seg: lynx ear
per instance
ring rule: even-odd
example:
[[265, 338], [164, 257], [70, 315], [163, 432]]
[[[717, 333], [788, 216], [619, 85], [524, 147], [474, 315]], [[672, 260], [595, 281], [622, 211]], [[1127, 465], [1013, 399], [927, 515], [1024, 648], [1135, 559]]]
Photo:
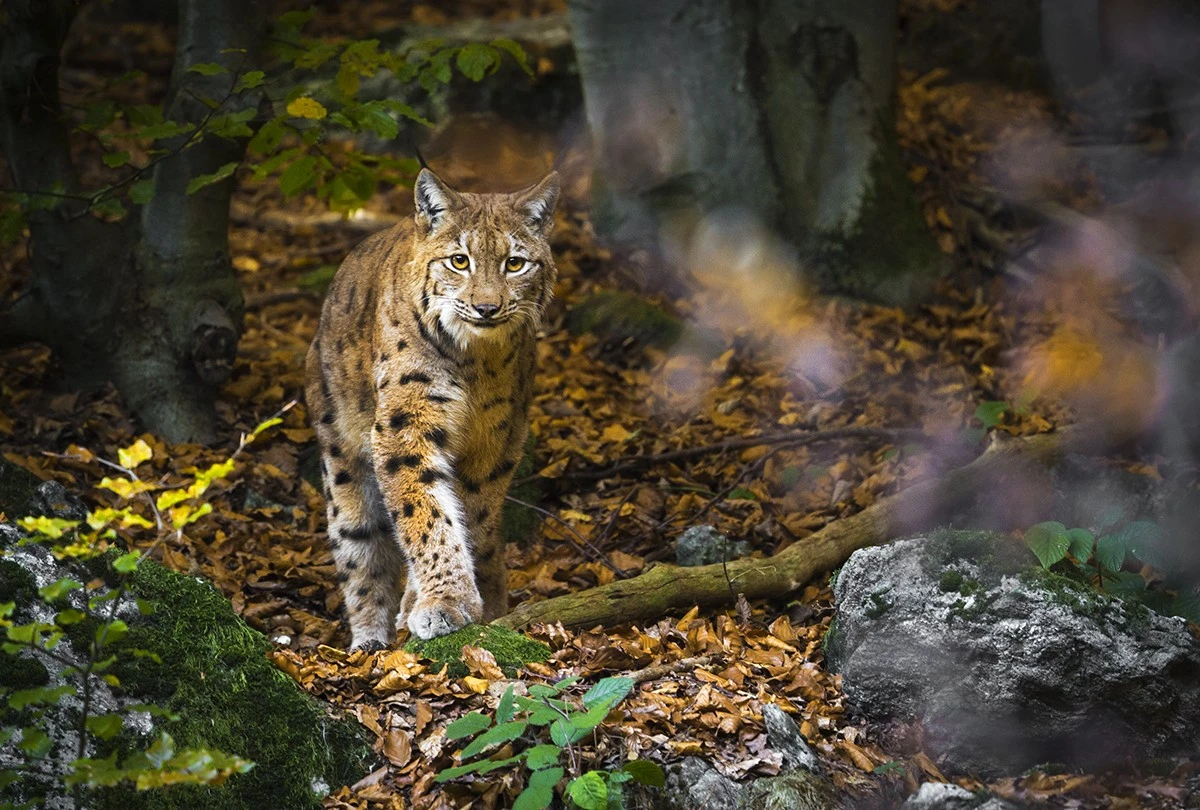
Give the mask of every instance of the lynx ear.
[[427, 168], [423, 168], [418, 175], [414, 187], [414, 194], [416, 209], [416, 220], [418, 228], [422, 233], [428, 234], [437, 229], [444, 219], [447, 211], [457, 206], [459, 202], [458, 194], [445, 185], [443, 181]]
[[553, 227], [555, 209], [560, 193], [559, 177], [557, 172], [552, 172], [537, 184], [516, 194], [515, 207], [527, 217], [530, 225], [544, 235], [548, 235]]

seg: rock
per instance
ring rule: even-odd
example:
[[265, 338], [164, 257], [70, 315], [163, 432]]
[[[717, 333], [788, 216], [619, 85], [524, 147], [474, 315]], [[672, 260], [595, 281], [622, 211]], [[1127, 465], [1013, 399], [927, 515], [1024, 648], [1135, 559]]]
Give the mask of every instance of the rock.
[[744, 541], [732, 541], [708, 524], [688, 528], [678, 539], [676, 545], [676, 563], [685, 568], [718, 563], [739, 558], [750, 552], [749, 544]]
[[767, 732], [769, 746], [783, 755], [784, 765], [789, 768], [802, 768], [814, 772], [819, 770], [819, 763], [816, 756], [802, 735], [794, 720], [775, 704], [768, 704], [763, 707], [763, 717]]
[[674, 810], [832, 810], [840, 806], [830, 785], [822, 776], [805, 769], [798, 769], [775, 776], [756, 779], [743, 783], [736, 782], [720, 774], [705, 759], [688, 757], [667, 767], [666, 787], [647, 796], [653, 807]]
[[939, 531], [929, 536], [856, 551], [842, 568], [834, 585], [838, 612], [827, 643], [827, 660], [841, 675], [849, 702], [875, 721], [920, 724], [926, 747], [951, 769], [984, 775], [1018, 772], [1042, 761], [1092, 767], [1120, 760], [1191, 754], [1200, 746], [1200, 644], [1179, 620], [1103, 595], [1084, 583], [1031, 567], [1032, 557], [1021, 542], [984, 533]]
[[0, 513], [14, 519], [31, 513], [30, 502], [36, 497], [38, 487], [42, 482], [35, 476], [24, 469], [0, 456]]
[[957, 785], [942, 783], [927, 783], [921, 785], [918, 791], [908, 798], [902, 806], [902, 810], [973, 810], [981, 801], [974, 793]]
[[[176, 749], [209, 748], [241, 756], [256, 763], [249, 773], [234, 776], [222, 787], [177, 786], [166, 790], [135, 791], [132, 787], [97, 789], [86, 794], [83, 805], [94, 810], [221, 810], [238, 807], [318, 808], [330, 788], [359, 780], [375, 758], [358, 722], [331, 716], [327, 707], [307, 695], [268, 659], [269, 642], [234, 613], [227, 599], [205, 581], [173, 572], [151, 561], [143, 561], [129, 579], [129, 590], [150, 610], [144, 615], [131, 598], [123, 602], [116, 615], [128, 624], [127, 634], [105, 650], [117, 653], [109, 673], [120, 679], [120, 691], [95, 680], [91, 706], [93, 715], [122, 711], [124, 727], [111, 742], [91, 742], [88, 755], [102, 757], [113, 751], [120, 759], [151, 744], [164, 730], [174, 738]], [[74, 591], [52, 607], [37, 597], [37, 589], [68, 575], [82, 582], [98, 578], [114, 587], [115, 575], [102, 558], [86, 562], [56, 560], [45, 545], [9, 546], [0, 562], [0, 602], [15, 601], [15, 623], [52, 622], [57, 609], [82, 606], [82, 591]], [[0, 686], [19, 688], [64, 684], [63, 664], [24, 650], [18, 655], [0, 654]], [[54, 741], [49, 760], [60, 775], [74, 757], [78, 739], [71, 716], [81, 708], [78, 698], [69, 695], [36, 722]], [[69, 626], [54, 653], [80, 666], [95, 623], [88, 619]], [[39, 782], [31, 778], [20, 785], [26, 799], [45, 791], [47, 808], [71, 807], [59, 780]], [[172, 723], [129, 706], [148, 703], [179, 715]], [[5, 704], [0, 704], [0, 725], [26, 725]], [[0, 541], [18, 540], [20, 532], [0, 525]], [[161, 660], [133, 652], [145, 650]], [[59, 499], [62, 492], [42, 493]]]

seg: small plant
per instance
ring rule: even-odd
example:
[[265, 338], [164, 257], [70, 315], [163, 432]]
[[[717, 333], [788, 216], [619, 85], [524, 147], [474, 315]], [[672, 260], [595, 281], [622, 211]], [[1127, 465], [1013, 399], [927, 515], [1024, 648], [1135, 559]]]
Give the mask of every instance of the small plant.
[[1130, 560], [1146, 561], [1159, 543], [1160, 527], [1151, 520], [1135, 520], [1098, 538], [1089, 530], [1082, 528], [1068, 528], [1057, 520], [1040, 523], [1025, 531], [1025, 542], [1046, 570], [1067, 564], [1102, 591], [1125, 598], [1133, 598], [1160, 612], [1181, 617], [1193, 622], [1200, 622], [1200, 602], [1194, 594], [1182, 590], [1173, 596], [1161, 591], [1147, 591], [1147, 583], [1139, 572], [1122, 570]]
[[[459, 755], [464, 764], [440, 772], [436, 781], [443, 782], [471, 773], [485, 773], [504, 768], [523, 765], [530, 771], [526, 786], [513, 805], [513, 810], [542, 810], [550, 805], [561, 782], [570, 777], [560, 792], [565, 801], [582, 810], [603, 810], [622, 807], [623, 784], [630, 781], [661, 788], [665, 782], [663, 771], [653, 762], [642, 760], [627, 761], [619, 770], [585, 769], [582, 753], [576, 744], [597, 729], [611, 711], [631, 690], [635, 683], [632, 678], [610, 677], [601, 680], [585, 693], [577, 704], [566, 698], [563, 692], [579, 679], [571, 676], [552, 685], [538, 684], [529, 687], [529, 696], [516, 695], [512, 684], [502, 695], [493, 718], [475, 711], [447, 725], [447, 740], [459, 740], [478, 734]], [[474, 759], [495, 747], [526, 739], [530, 744], [518, 753], [501, 759]], [[551, 742], [537, 742], [531, 735], [539, 735], [547, 728]], [[564, 753], [567, 757], [566, 767], [561, 763]]]
[[[71, 458], [100, 463], [119, 474], [103, 479], [96, 487], [116, 496], [118, 506], [95, 508], [81, 521], [44, 516], [26, 517], [17, 522], [29, 534], [16, 545], [42, 544], [73, 573], [35, 589], [42, 608], [30, 611], [32, 621], [17, 621], [17, 601], [0, 602], [1, 660], [7, 666], [22, 666], [31, 675], [23, 685], [0, 680], [0, 750], [0, 810], [34, 806], [44, 791], [70, 795], [76, 808], [84, 806], [83, 789], [130, 784], [141, 790], [179, 784], [220, 785], [233, 775], [249, 771], [254, 763], [237, 756], [203, 748], [178, 750], [172, 736], [161, 730], [150, 745], [117, 761], [116, 739], [137, 712], [171, 720], [177, 717], [158, 706], [120, 701], [99, 713], [100, 695], [122, 687], [115, 668], [123, 656], [162, 662], [153, 651], [119, 646], [130, 629], [123, 617], [149, 614], [153, 606], [133, 596], [129, 586], [140, 564], [164, 541], [182, 542], [186, 528], [213, 511], [203, 497], [213, 483], [230, 475], [241, 452], [266, 430], [280, 423], [289, 406], [245, 436], [230, 459], [193, 472], [189, 478], [172, 484], [142, 479], [135, 470], [153, 457], [153, 449], [142, 439], [118, 451], [117, 462], [97, 458], [83, 448], [72, 448]], [[46, 729], [52, 723], [72, 725], [73, 750], [63, 751]], [[121, 533], [150, 531], [154, 539], [141, 551], [128, 550]], [[4, 791], [16, 784], [18, 805], [6, 800]], [[15, 571], [23, 571], [15, 562], [6, 562]], [[95, 755], [101, 749], [112, 751], [106, 756]], [[13, 552], [3, 551], [0, 561]]]

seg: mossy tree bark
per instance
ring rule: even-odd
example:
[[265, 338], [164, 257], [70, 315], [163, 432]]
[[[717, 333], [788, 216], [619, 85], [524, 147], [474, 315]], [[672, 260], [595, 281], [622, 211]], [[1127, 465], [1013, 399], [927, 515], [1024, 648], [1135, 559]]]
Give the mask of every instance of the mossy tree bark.
[[[742, 558], [726, 563], [683, 568], [661, 564], [638, 576], [577, 593], [523, 605], [494, 623], [517, 630], [538, 623], [560, 622], [570, 629], [659, 619], [675, 610], [732, 604], [740, 593], [749, 598], [781, 598], [796, 591], [817, 575], [840, 566], [855, 550], [941, 525], [960, 522], [964, 513], [970, 514], [980, 498], [991, 500], [1013, 479], [1030, 480], [1056, 461], [1084, 431], [1069, 429], [1057, 433], [997, 440], [976, 460], [937, 479], [915, 485], [879, 501], [860, 512], [834, 522], [768, 558]], [[1023, 514], [1013, 522], [1027, 527], [1038, 519]]]
[[936, 251], [919, 215], [895, 142], [894, 126], [896, 0], [655, 0], [572, 0], [568, 4], [589, 121], [597, 154], [597, 230], [613, 240], [654, 246], [662, 231], [726, 207], [750, 211], [796, 246], [816, 282], [825, 290], [897, 303], [913, 301], [923, 293], [937, 267]]
[[[81, 190], [58, 93], [59, 52], [79, 5], [75, 0], [8, 0], [0, 30], [0, 141], [16, 188], [47, 204], [27, 215], [32, 245], [32, 287], [0, 316], [0, 343], [40, 341], [53, 349], [74, 382], [82, 388], [111, 380], [147, 428], [172, 440], [207, 440], [213, 436], [215, 388], [229, 375], [240, 329], [242, 298], [229, 260], [227, 234], [232, 177], [187, 195], [187, 181], [241, 158], [246, 142], [211, 136], [158, 143], [166, 156], [152, 167], [153, 199], [117, 224], [95, 218], [91, 200]], [[180, 0], [177, 56], [164, 115], [170, 120], [199, 125], [211, 111], [205, 100], [228, 96], [230, 75], [206, 76], [187, 68], [202, 62], [228, 63], [232, 49], [242, 49], [247, 67], [255, 63], [265, 10], [264, 0]]]

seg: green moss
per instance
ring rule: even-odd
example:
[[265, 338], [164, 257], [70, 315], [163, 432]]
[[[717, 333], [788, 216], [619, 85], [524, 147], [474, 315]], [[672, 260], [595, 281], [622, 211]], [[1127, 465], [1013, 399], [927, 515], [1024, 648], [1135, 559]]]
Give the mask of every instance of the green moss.
[[550, 655], [550, 649], [545, 645], [512, 630], [494, 625], [471, 624], [451, 634], [428, 640], [413, 639], [406, 644], [405, 649], [430, 660], [447, 665], [451, 676], [460, 677], [467, 674], [468, 670], [462, 662], [462, 648], [467, 645], [481, 647], [490, 651], [503, 671], [512, 677], [519, 667], [528, 663], [546, 661]]
[[0, 602], [15, 602], [19, 609], [21, 605], [27, 604], [38, 598], [36, 581], [31, 574], [14, 561], [0, 559]]
[[232, 610], [227, 600], [206, 582], [181, 575], [154, 564], [144, 563], [133, 576], [133, 592], [157, 605], [154, 614], [133, 624], [120, 646], [126, 649], [147, 649], [160, 655], [162, 663], [122, 655], [114, 670], [126, 688], [179, 714], [180, 720], [166, 726], [179, 747], [207, 747], [240, 755], [256, 762], [254, 769], [218, 788], [182, 786], [166, 790], [136, 793], [128, 788], [99, 791], [90, 806], [105, 810], [133, 808], [151, 810], [232, 810], [280, 808], [318, 808], [322, 802], [312, 787], [322, 782], [332, 788], [358, 780], [368, 769], [372, 757], [361, 728], [353, 721], [332, 719], [322, 705], [303, 693], [291, 679], [267, 661], [267, 639], [247, 626]]
[[946, 593], [959, 591], [964, 579], [962, 573], [952, 570], [946, 570], [941, 576], [939, 583], [939, 589]]
[[922, 217], [891, 127], [881, 123], [875, 132], [879, 148], [871, 166], [872, 186], [862, 201], [859, 215], [853, 232], [822, 236], [812, 249], [817, 260], [812, 266], [819, 268], [818, 283], [828, 291], [902, 306], [918, 302], [927, 295], [945, 260], [936, 247]]
[[23, 516], [28, 512], [30, 502], [34, 497], [41, 480], [24, 469], [0, 457], [0, 513], [6, 514], [11, 519]]
[[24, 689], [47, 685], [49, 681], [49, 674], [45, 667], [37, 660], [26, 656], [0, 652], [0, 689]]
[[844, 634], [840, 627], [836, 614], [831, 620], [826, 632], [821, 641], [821, 649], [828, 667], [836, 669], [837, 665], [837, 660], [844, 650], [845, 641]]
[[887, 589], [872, 592], [869, 596], [872, 605], [866, 611], [867, 616], [874, 619], [880, 618], [890, 610], [893, 604], [890, 600], [886, 599]]
[[641, 345], [650, 345], [665, 349], [675, 344], [683, 334], [683, 323], [636, 294], [623, 291], [607, 291], [593, 294], [575, 306], [566, 314], [565, 325], [572, 334], [594, 333], [601, 342], [621, 344], [630, 339]]
[[1116, 619], [1133, 626], [1145, 625], [1149, 618], [1149, 609], [1135, 600], [1124, 600], [1102, 593], [1075, 570], [1049, 571], [1037, 566], [1031, 566], [1020, 573], [1020, 580], [1026, 587], [1040, 589], [1049, 594], [1051, 601], [1067, 607], [1078, 615], [1097, 621]]

